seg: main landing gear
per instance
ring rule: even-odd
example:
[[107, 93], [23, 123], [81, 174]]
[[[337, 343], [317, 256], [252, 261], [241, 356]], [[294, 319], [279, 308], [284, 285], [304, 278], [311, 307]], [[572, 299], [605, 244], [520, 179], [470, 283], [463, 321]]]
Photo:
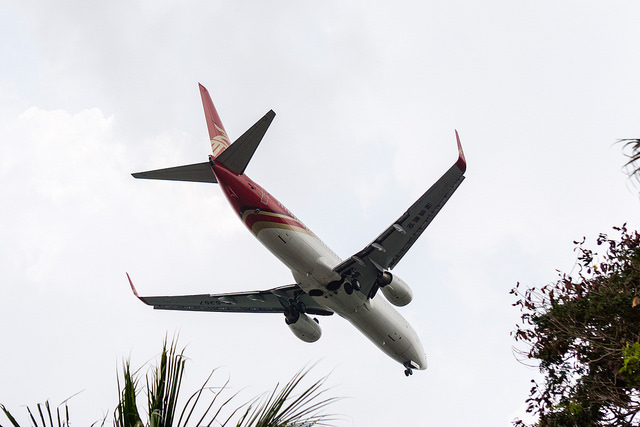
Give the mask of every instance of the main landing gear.
[[353, 280], [353, 282], [349, 281], [345, 281], [344, 286], [345, 292], [349, 295], [350, 295], [355, 291], [353, 290], [357, 291], [361, 290], [359, 282], [357, 280]]
[[339, 288], [343, 286], [346, 293], [349, 295], [353, 294], [354, 291], [360, 291], [361, 287], [359, 281], [354, 277], [348, 277], [347, 279], [334, 281], [326, 285], [327, 290], [332, 292], [337, 293]]
[[291, 324], [297, 322], [301, 314], [306, 314], [306, 307], [304, 303], [294, 301], [290, 301], [288, 306], [284, 307], [284, 313], [286, 320], [287, 324]]

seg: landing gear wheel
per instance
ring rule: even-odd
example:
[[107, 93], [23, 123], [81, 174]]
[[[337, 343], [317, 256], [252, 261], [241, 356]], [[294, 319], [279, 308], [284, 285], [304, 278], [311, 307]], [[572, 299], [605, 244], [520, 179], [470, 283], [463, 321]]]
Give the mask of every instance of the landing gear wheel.
[[408, 368], [404, 371], [404, 372], [407, 377], [413, 374], [413, 373], [412, 369]]
[[351, 295], [353, 292], [354, 288], [351, 282], [345, 282], [344, 286], [345, 292], [349, 295]]

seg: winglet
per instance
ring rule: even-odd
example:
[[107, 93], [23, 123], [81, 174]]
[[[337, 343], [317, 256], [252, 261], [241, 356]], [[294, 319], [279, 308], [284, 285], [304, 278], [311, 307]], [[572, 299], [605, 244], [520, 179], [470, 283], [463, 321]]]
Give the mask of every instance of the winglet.
[[149, 305], [146, 300], [138, 295], [136, 288], [135, 288], [129, 275], [128, 272], [126, 274], [130, 284], [130, 286], [134, 294], [139, 300], [148, 305]]
[[462, 172], [463, 174], [466, 170], [466, 161], [457, 130], [455, 130], [455, 131], [457, 142], [459, 157], [456, 163], [456, 165]]

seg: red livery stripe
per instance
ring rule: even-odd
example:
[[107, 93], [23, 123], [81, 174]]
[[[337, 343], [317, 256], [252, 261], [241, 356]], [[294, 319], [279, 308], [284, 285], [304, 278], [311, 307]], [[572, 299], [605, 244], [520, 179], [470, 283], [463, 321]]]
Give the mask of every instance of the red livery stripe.
[[241, 215], [242, 220], [255, 236], [262, 230], [266, 228], [272, 228], [289, 229], [295, 231], [303, 232], [307, 234], [312, 235], [311, 231], [306, 228], [301, 222], [292, 216], [283, 212], [274, 212], [252, 207], [243, 209]]

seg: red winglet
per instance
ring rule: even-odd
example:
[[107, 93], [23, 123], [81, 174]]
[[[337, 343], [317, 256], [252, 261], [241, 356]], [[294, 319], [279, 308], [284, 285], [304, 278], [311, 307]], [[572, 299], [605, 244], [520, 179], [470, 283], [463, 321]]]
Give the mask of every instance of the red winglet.
[[456, 163], [457, 167], [464, 173], [466, 170], [466, 161], [457, 130], [455, 130], [455, 131], [457, 142], [458, 147], [459, 157]]
[[133, 284], [128, 272], [126, 274], [130, 284], [130, 286], [134, 294], [139, 300], [148, 305], [149, 305], [145, 300], [145, 299], [139, 296], [136, 289]]

